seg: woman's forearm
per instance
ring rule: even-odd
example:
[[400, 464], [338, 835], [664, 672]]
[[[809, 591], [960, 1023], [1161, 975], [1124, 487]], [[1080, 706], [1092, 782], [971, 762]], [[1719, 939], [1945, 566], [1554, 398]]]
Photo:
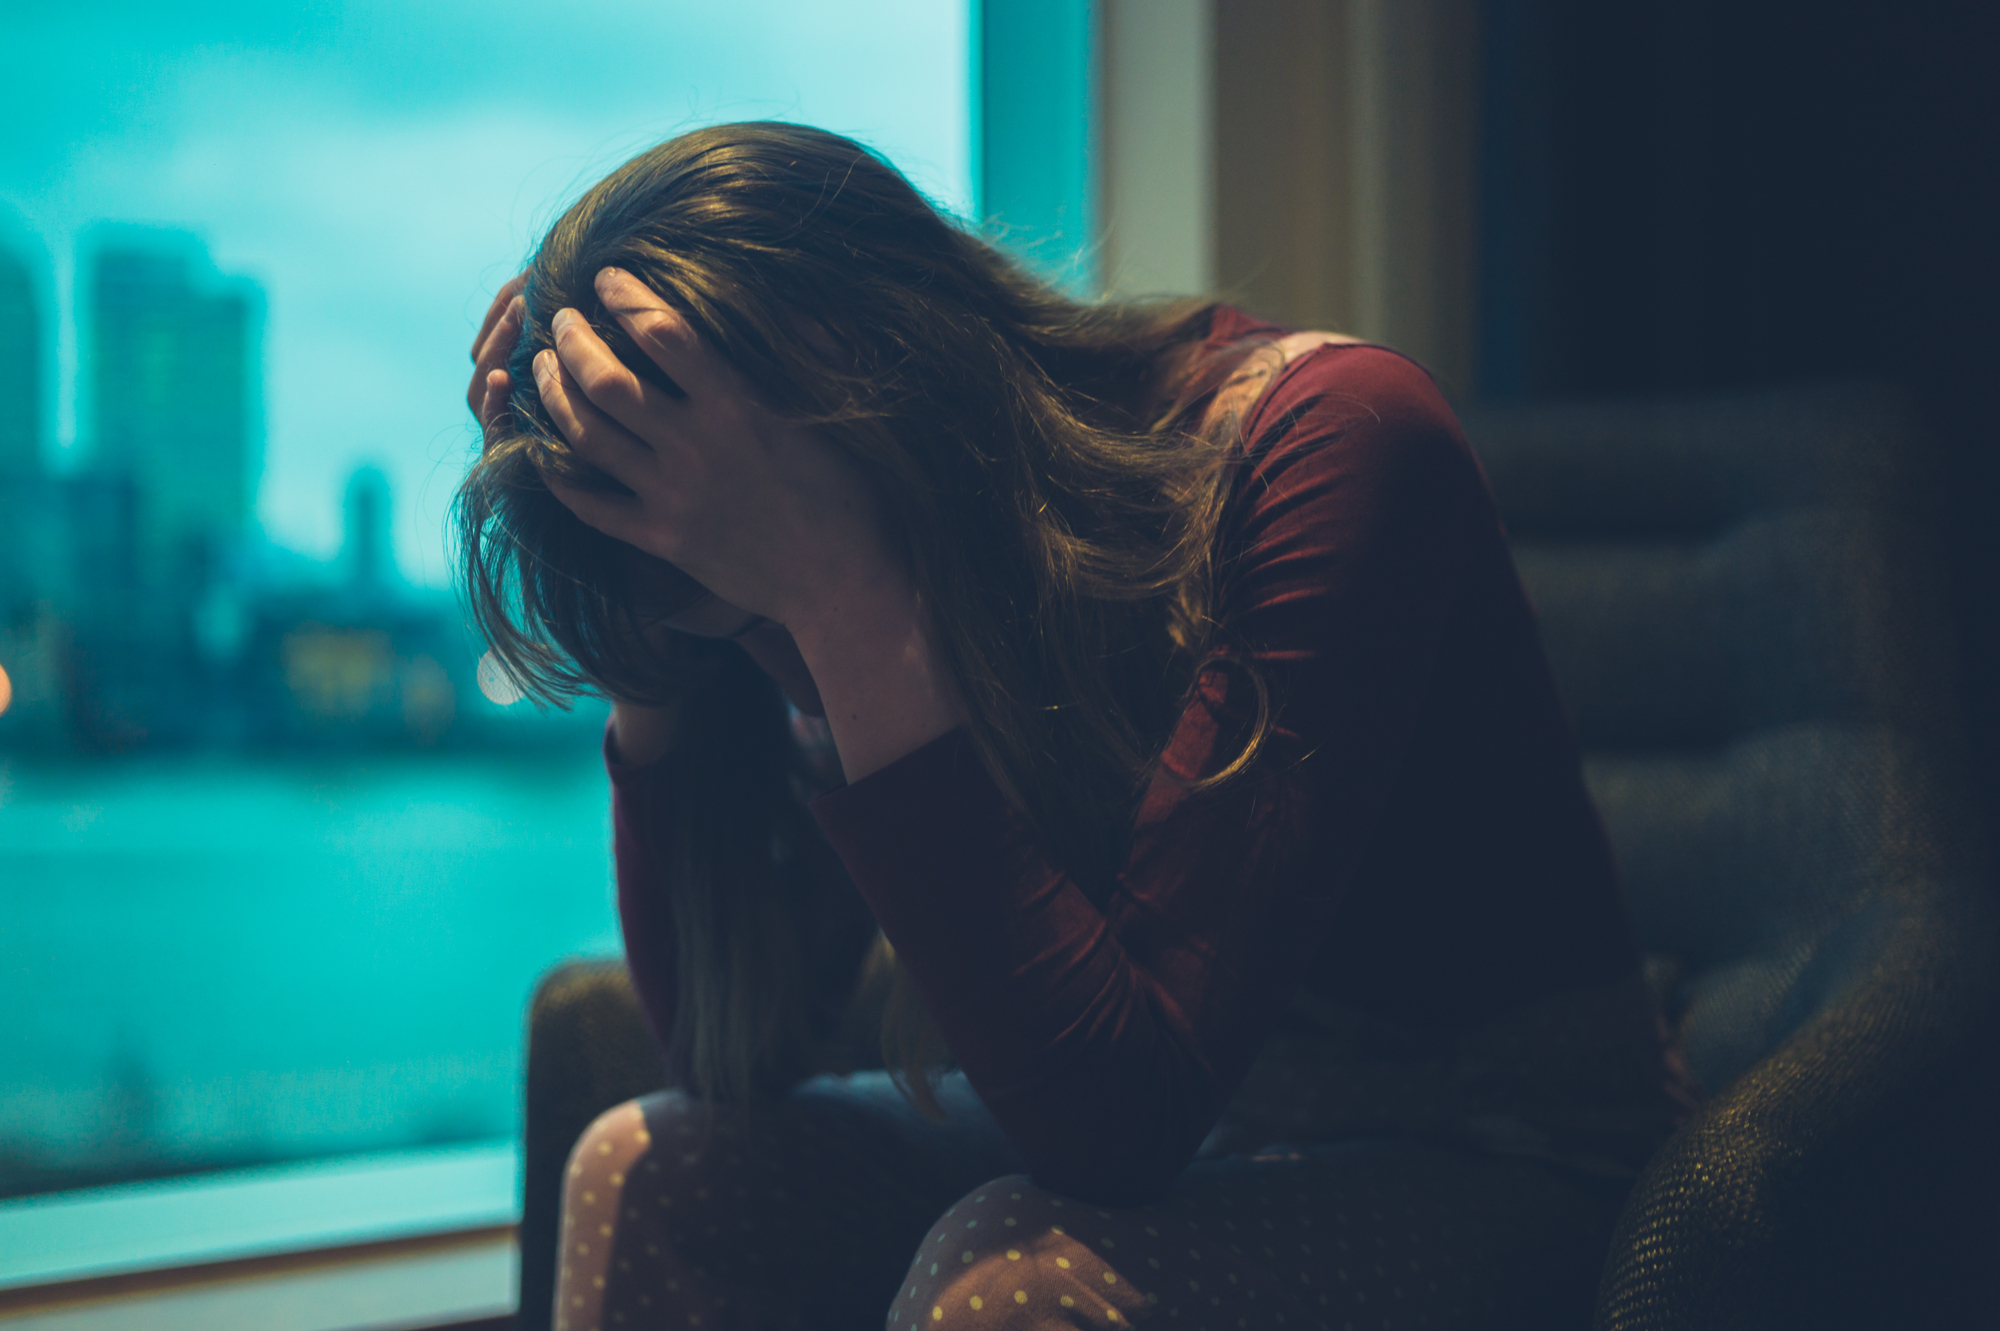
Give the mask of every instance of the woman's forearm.
[[847, 782], [855, 782], [952, 730], [963, 721], [962, 703], [931, 638], [918, 598], [905, 577], [891, 574], [843, 591], [836, 601], [821, 606], [808, 622], [788, 625], [816, 685]]
[[[918, 597], [901, 571], [878, 568], [844, 583], [814, 603], [811, 615], [796, 615], [788, 625], [762, 620], [736, 641], [802, 712], [827, 717], [845, 780], [854, 782], [950, 731], [964, 720], [957, 693], [931, 639]], [[625, 766], [647, 766], [665, 756], [676, 742], [678, 705], [655, 707], [614, 698], [610, 755]]]

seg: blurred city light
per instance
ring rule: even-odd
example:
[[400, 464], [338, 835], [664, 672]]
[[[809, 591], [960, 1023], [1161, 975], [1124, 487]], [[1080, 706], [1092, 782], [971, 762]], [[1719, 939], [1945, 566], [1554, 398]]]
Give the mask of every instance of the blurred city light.
[[499, 706], [511, 706], [527, 695], [497, 655], [490, 648], [479, 660], [476, 676], [479, 689], [488, 700]]

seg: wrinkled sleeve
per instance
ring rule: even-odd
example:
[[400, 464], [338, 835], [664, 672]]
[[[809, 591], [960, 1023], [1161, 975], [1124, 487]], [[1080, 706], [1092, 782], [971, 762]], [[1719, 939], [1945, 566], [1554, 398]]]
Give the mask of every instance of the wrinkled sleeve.
[[1404, 760], [1474, 551], [1498, 529], [1481, 473], [1449, 411], [1421, 368], [1387, 351], [1357, 346], [1318, 352], [1290, 366], [1245, 423], [1246, 457], [1221, 541], [1220, 643], [1256, 668], [1276, 711], [1272, 733], [1246, 777], [1194, 794], [1185, 779], [1226, 765], [1254, 703], [1244, 672], [1224, 668], [1205, 675], [1170, 739], [1164, 772], [1145, 793], [1128, 860], [1103, 910], [1040, 851], [1029, 828], [983, 768], [966, 733], [957, 730], [813, 804], [815, 816], [916, 983], [958, 1062], [1044, 1187], [1108, 1205], [1157, 1197], [1189, 1162], [1280, 1016], [1328, 926], [1329, 907], [1349, 887]]

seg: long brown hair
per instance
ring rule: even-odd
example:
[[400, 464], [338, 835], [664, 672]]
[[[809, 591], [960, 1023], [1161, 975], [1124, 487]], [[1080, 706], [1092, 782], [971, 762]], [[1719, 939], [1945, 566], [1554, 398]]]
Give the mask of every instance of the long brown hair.
[[[593, 279], [607, 265], [627, 269], [683, 314], [768, 408], [819, 426], [871, 477], [969, 715], [969, 734], [998, 785], [1025, 814], [1046, 852], [1101, 904], [1125, 852], [1138, 796], [1202, 664], [1218, 651], [1210, 615], [1217, 574], [1211, 555], [1228, 486], [1230, 438], [1205, 436], [1193, 422], [1228, 367], [1198, 357], [1213, 308], [1195, 303], [1083, 303], [1065, 297], [929, 205], [895, 170], [849, 139], [787, 123], [746, 123], [693, 131], [636, 157], [593, 188], [553, 225], [527, 271], [525, 329], [512, 359], [513, 413], [489, 435], [458, 496], [458, 528], [472, 613], [493, 647], [531, 692], [558, 702], [587, 689], [637, 701], [694, 703], [702, 695], [759, 713], [758, 735], [774, 736], [775, 690], [741, 676], [740, 651], [651, 634], [631, 551], [578, 522], [542, 485], [536, 462], [583, 484], [608, 484], [572, 453], [537, 399], [529, 366], [559, 308], [577, 308], [638, 374], [651, 368], [595, 299]], [[675, 892], [681, 968], [675, 1044], [696, 1091], [729, 1100], [783, 1077], [821, 1023], [806, 1016], [795, 939], [768, 903], [785, 895], [768, 849], [799, 832], [795, 754], [774, 739], [728, 755], [730, 728], [706, 726], [707, 743], [683, 742], [675, 760], [691, 770], [754, 767], [728, 783], [686, 782], [676, 831], [685, 843]], [[905, 978], [883, 1030], [890, 1066], [920, 1074], [939, 1052]]]

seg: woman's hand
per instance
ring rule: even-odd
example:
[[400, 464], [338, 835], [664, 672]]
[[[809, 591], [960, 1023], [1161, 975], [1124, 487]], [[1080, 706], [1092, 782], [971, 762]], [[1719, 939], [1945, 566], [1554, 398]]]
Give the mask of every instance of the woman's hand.
[[681, 568], [732, 606], [794, 628], [839, 615], [854, 598], [907, 584], [888, 548], [870, 487], [859, 470], [816, 428], [783, 419], [754, 400], [736, 372], [701, 342], [687, 321], [632, 275], [606, 268], [596, 280], [598, 298], [679, 392], [642, 379], [619, 361], [578, 312], [559, 310], [552, 324], [555, 349], [538, 354], [533, 367], [541, 402], [578, 456], [632, 493], [624, 495], [580, 488], [544, 473], [552, 493], [587, 525]]
[[522, 328], [525, 307], [522, 295], [527, 275], [523, 272], [504, 284], [491, 303], [471, 349], [474, 370], [467, 396], [468, 405], [483, 431], [491, 432], [495, 419], [507, 406], [512, 390], [511, 377], [505, 367], [515, 348]]
[[536, 357], [537, 388], [546, 410], [578, 455], [632, 493], [619, 495], [581, 489], [544, 474], [552, 493], [586, 524], [685, 570], [745, 619], [734, 635], [805, 711], [824, 711], [847, 779], [857, 780], [955, 727], [963, 711], [911, 581], [887, 548], [875, 498], [863, 474], [816, 429], [782, 419], [755, 402], [735, 372], [698, 339], [689, 323], [629, 273], [607, 268], [596, 279], [598, 299], [679, 392], [645, 381], [621, 364], [575, 310], [560, 311], [552, 326], [555, 348]]

